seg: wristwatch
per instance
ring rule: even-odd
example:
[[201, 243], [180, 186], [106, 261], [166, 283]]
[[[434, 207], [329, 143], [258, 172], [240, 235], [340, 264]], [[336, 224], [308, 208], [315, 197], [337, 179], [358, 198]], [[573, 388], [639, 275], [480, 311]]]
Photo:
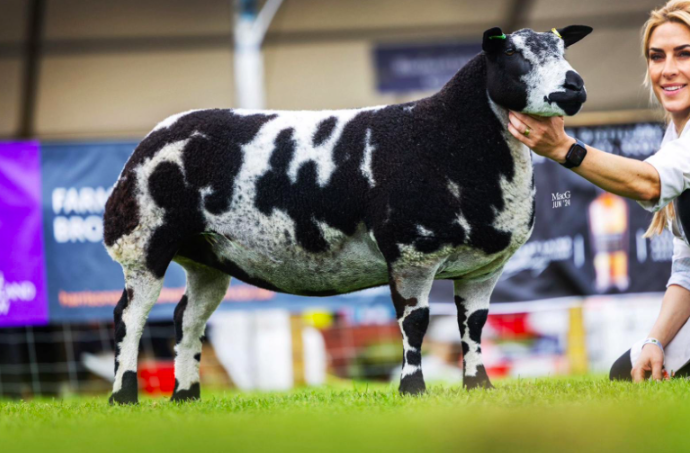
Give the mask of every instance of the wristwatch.
[[576, 143], [571, 146], [566, 156], [565, 163], [561, 164], [566, 168], [572, 168], [576, 167], [580, 165], [584, 159], [587, 153], [586, 146], [583, 142], [576, 138]]

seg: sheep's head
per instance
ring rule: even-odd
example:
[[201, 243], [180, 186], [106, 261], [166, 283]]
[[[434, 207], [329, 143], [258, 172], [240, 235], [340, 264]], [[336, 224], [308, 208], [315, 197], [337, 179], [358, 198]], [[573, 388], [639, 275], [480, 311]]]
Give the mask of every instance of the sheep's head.
[[575, 25], [542, 33], [524, 29], [505, 36], [499, 27], [493, 28], [484, 32], [483, 47], [487, 62], [487, 89], [492, 100], [503, 107], [520, 112], [542, 116], [575, 115], [586, 100], [586, 93], [583, 80], [567, 61], [564, 56], [565, 48], [579, 41], [592, 31], [591, 27]]

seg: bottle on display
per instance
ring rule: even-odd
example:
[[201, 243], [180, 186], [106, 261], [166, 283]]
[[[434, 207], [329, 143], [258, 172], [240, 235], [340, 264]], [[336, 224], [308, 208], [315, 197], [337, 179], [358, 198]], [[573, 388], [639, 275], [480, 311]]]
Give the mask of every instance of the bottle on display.
[[589, 224], [593, 247], [595, 273], [596, 277], [595, 285], [597, 292], [602, 293], [610, 292], [612, 290], [625, 291], [629, 285], [628, 261], [629, 247], [628, 232], [629, 228], [628, 211], [628, 205], [623, 198], [605, 191], [591, 202], [589, 208]]

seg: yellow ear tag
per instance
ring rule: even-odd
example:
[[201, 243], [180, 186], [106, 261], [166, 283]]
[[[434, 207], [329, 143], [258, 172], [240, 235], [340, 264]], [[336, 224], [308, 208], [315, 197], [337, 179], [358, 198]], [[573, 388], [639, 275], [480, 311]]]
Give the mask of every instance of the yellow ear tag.
[[556, 28], [552, 28], [552, 30], [551, 31], [557, 36], [562, 39], [563, 39], [561, 35]]

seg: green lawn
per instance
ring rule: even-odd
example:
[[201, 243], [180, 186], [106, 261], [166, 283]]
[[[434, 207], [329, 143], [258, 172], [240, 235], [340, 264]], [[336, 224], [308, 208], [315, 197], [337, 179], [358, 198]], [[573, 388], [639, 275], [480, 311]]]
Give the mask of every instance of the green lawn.
[[390, 386], [360, 384], [278, 393], [204, 393], [202, 402], [176, 405], [161, 399], [149, 399], [133, 407], [109, 407], [105, 397], [70, 399], [59, 401], [0, 402], [0, 452], [58, 451], [85, 452], [116, 451], [122, 453], [146, 451], [205, 453], [209, 451], [262, 451], [279, 453], [285, 451], [342, 452], [381, 451], [468, 452], [489, 451], [504, 452], [665, 451], [690, 451], [690, 382], [681, 380], [638, 385], [609, 382], [601, 377], [562, 379], [530, 379], [499, 381], [495, 390], [466, 392], [459, 388], [434, 386], [423, 397], [402, 397]]

